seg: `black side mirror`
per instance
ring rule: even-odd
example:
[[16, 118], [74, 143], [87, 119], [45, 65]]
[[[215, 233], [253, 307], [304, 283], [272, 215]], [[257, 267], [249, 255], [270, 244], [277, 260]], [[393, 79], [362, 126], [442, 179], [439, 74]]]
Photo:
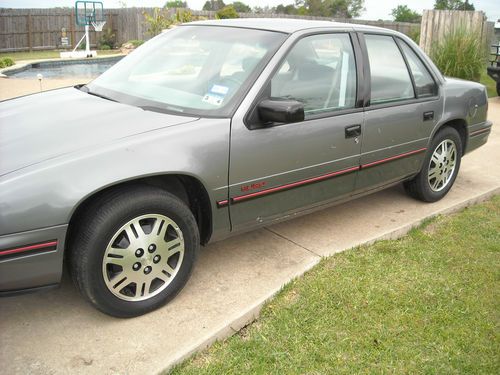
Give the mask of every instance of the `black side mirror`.
[[258, 105], [258, 113], [261, 120], [266, 124], [273, 123], [289, 123], [300, 122], [304, 120], [304, 106], [301, 102], [293, 100], [275, 100], [267, 99], [262, 101]]

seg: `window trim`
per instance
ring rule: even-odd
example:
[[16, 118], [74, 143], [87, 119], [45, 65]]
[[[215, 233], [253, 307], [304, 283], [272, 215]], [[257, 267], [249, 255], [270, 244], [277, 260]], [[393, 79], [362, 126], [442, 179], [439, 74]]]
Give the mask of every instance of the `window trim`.
[[[370, 82], [368, 93], [368, 107], [373, 108], [384, 108], [393, 106], [399, 104], [407, 104], [415, 100], [417, 100], [416, 95], [415, 88], [413, 80], [413, 76], [408, 68], [407, 62], [396, 41], [394, 35], [386, 33], [378, 32], [363, 32], [362, 35], [364, 43], [364, 47], [366, 52], [366, 63], [370, 68], [369, 79], [365, 80]], [[372, 79], [370, 61], [368, 55], [368, 51], [365, 36], [367, 35], [372, 35], [389, 37], [395, 43], [396, 47], [400, 53], [407, 70], [408, 75], [412, 84], [414, 95], [412, 98], [403, 98], [386, 102], [372, 104], [371, 99], [371, 77]]]
[[415, 80], [410, 66], [407, 58], [403, 51], [403, 50], [398, 40], [393, 36], [392, 37], [401, 55], [402, 56], [406, 67], [412, 84], [414, 95], [414, 99], [417, 99], [418, 97]]
[[363, 32], [355, 32], [361, 49], [361, 53], [363, 65], [363, 87], [362, 104], [363, 108], [369, 107], [371, 104], [371, 71], [369, 61], [367, 48], [365, 38]]
[[261, 123], [252, 122], [252, 118], [256, 116], [257, 107], [259, 102], [263, 100], [269, 87], [270, 82], [280, 68], [290, 52], [296, 45], [300, 41], [305, 38], [318, 35], [344, 34], [348, 36], [351, 42], [354, 58], [356, 75], [357, 79], [356, 90], [355, 103], [353, 108], [342, 109], [327, 111], [313, 115], [297, 123], [281, 123], [273, 125], [271, 127], [287, 125], [302, 124], [306, 122], [320, 119], [327, 118], [354, 113], [362, 112], [364, 101], [362, 93], [365, 86], [364, 73], [363, 51], [359, 43], [359, 39], [356, 32], [351, 30], [322, 30], [320, 31], [313, 31], [302, 35], [293, 42], [284, 53], [283, 56], [276, 64], [250, 106], [243, 119], [244, 125], [250, 130], [256, 130], [270, 127], [263, 127]]
[[[415, 97], [418, 99], [430, 99], [434, 98], [439, 97], [439, 89], [440, 91], [439, 85], [428, 67], [425, 63], [413, 48], [407, 43], [399, 37], [394, 37], [399, 48], [404, 58], [407, 63], [407, 67], [409, 71], [412, 78], [412, 82], [414, 82], [414, 87]], [[437, 89], [436, 95], [429, 96], [425, 97], [420, 97], [417, 90], [416, 84], [414, 80], [414, 76], [406, 56], [403, 50], [403, 43], [412, 51], [416, 58], [420, 61], [428, 75], [429, 75]]]
[[[376, 30], [372, 31], [361, 31], [357, 32], [362, 50], [366, 75], [364, 76], [370, 78], [365, 80], [365, 105], [364, 110], [366, 111], [404, 105], [419, 103], [436, 101], [440, 99], [442, 87], [443, 83], [437, 78], [433, 70], [429, 66], [427, 62], [422, 58], [421, 54], [401, 37], [394, 34]], [[402, 100], [376, 104], [371, 104], [371, 72], [366, 43], [365, 35], [379, 35], [391, 37], [396, 40], [396, 45], [398, 39], [407, 44], [407, 45], [415, 54], [423, 64], [433, 79], [437, 87], [437, 94], [431, 97], [402, 99]], [[409, 70], [410, 77], [412, 77], [411, 71]]]

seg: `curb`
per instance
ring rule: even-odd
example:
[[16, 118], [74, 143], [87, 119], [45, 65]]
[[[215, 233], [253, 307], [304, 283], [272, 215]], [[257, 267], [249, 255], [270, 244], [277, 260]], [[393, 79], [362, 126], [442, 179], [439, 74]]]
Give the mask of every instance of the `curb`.
[[245, 311], [239, 315], [228, 318], [226, 323], [224, 324], [213, 333], [207, 335], [189, 348], [184, 353], [176, 354], [173, 358], [168, 361], [165, 368], [157, 372], [160, 374], [166, 374], [174, 366], [189, 358], [193, 355], [207, 348], [217, 341], [220, 341], [230, 337], [237, 333], [243, 328], [256, 320], [259, 316], [261, 310], [265, 303], [272, 299], [277, 293], [281, 291], [283, 287], [291, 281], [301, 276], [320, 262], [321, 258], [318, 256], [315, 260], [306, 265], [303, 269], [295, 273], [279, 287], [271, 291], [266, 295]]
[[[264, 304], [274, 297], [287, 284], [293, 280], [301, 276], [318, 264], [323, 257], [318, 256], [314, 261], [308, 264], [301, 270], [289, 277], [282, 285], [282, 286], [271, 291], [244, 312], [228, 318], [226, 322], [212, 333], [207, 335], [182, 353], [177, 353], [158, 373], [164, 374], [169, 372], [173, 367], [197, 353], [207, 348], [217, 341], [223, 340], [237, 333], [243, 328], [257, 319]], [[374, 237], [360, 243], [352, 247], [330, 252], [327, 257], [361, 246], [369, 245], [382, 240], [394, 240], [403, 237], [411, 230], [419, 226], [425, 221], [440, 215], [446, 215], [460, 211], [465, 208], [482, 202], [500, 193], [500, 186], [447, 207], [436, 211], [409, 224], [407, 224], [388, 232]]]

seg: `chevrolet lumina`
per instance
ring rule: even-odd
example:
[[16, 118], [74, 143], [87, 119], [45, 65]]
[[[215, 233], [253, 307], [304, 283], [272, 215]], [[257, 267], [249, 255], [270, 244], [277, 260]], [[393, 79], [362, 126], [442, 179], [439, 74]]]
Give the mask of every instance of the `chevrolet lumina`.
[[333, 22], [280, 19], [243, 19], [191, 22], [157, 36], [90, 83], [0, 102], [0, 289], [2, 296], [58, 285], [65, 265], [83, 296], [98, 309], [116, 317], [132, 317], [151, 311], [172, 299], [189, 280], [199, 246], [401, 183], [413, 198], [432, 203], [446, 196], [459, 172], [461, 157], [487, 142], [492, 123], [487, 120], [487, 96], [484, 86], [477, 83], [443, 77], [429, 58], [405, 35], [385, 29]]

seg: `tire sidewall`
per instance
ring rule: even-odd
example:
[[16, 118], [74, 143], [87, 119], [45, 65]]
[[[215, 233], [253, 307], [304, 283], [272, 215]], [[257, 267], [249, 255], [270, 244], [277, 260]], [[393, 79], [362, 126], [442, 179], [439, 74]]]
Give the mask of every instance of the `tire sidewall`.
[[[82, 250], [86, 253], [85, 269], [82, 270], [84, 282], [88, 287], [87, 294], [90, 300], [102, 311], [118, 317], [129, 317], [141, 315], [155, 309], [169, 301], [178, 294], [189, 278], [195, 261], [199, 244], [199, 236], [196, 221], [187, 207], [175, 197], [167, 193], [162, 194], [149, 192], [149, 194], [131, 194], [126, 197], [119, 197], [104, 204], [95, 214], [97, 221], [93, 235], [87, 242]], [[124, 224], [133, 219], [146, 214], [160, 214], [172, 219], [179, 227], [183, 236], [185, 249], [182, 263], [179, 270], [170, 283], [162, 292], [146, 300], [138, 301], [130, 301], [122, 300], [111, 292], [106, 285], [102, 271], [102, 264], [107, 246], [115, 234]]]

